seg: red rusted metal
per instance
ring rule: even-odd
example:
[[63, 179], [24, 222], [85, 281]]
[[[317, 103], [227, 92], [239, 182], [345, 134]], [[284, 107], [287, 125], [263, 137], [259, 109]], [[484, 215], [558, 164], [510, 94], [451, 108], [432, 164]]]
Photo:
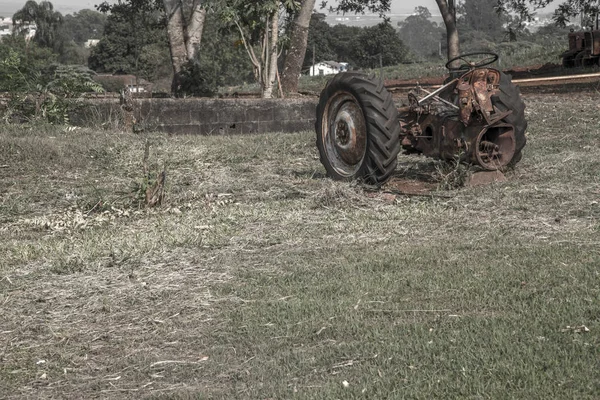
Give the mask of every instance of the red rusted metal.
[[561, 54], [564, 68], [579, 67], [598, 65], [600, 62], [600, 30], [592, 30], [588, 31], [571, 32], [568, 36], [569, 48]]
[[402, 146], [405, 151], [421, 153], [427, 156], [444, 159], [452, 159], [457, 158], [478, 165], [487, 170], [496, 170], [506, 166], [512, 159], [516, 150], [514, 128], [510, 125], [501, 122], [510, 112], [501, 112], [493, 108], [492, 98], [497, 92], [501, 74], [497, 70], [489, 68], [477, 68], [466, 73], [456, 80], [450, 82], [426, 97], [427, 101], [417, 100], [414, 94], [409, 94], [409, 106], [400, 108], [402, 135]]

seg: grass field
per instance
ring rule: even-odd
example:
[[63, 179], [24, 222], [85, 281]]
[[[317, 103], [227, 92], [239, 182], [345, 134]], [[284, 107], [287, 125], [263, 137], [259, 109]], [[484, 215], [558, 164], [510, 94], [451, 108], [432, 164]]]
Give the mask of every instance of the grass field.
[[[356, 185], [328, 181], [318, 160], [313, 132], [226, 137], [171, 137], [36, 126], [0, 126], [0, 398], [247, 398], [251, 399], [326, 398], [472, 398], [583, 399], [600, 397], [600, 123], [597, 94], [526, 96], [530, 129], [524, 158], [503, 184], [432, 192], [431, 196], [402, 196], [366, 192]], [[164, 206], [150, 210], [138, 207], [145, 139], [149, 139], [151, 170], [167, 169], [167, 191]], [[422, 157], [401, 157], [396, 176], [432, 180], [441, 164]]]

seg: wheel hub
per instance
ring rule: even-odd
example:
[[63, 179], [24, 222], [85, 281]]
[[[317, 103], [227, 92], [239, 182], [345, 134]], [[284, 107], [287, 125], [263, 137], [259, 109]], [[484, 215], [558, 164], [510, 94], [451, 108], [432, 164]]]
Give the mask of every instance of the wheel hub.
[[341, 120], [337, 122], [336, 131], [336, 140], [339, 145], [343, 146], [347, 145], [350, 141], [350, 134], [348, 124], [344, 121]]
[[334, 141], [335, 151], [344, 162], [350, 165], [354, 165], [360, 163], [364, 156], [366, 148], [366, 131], [362, 111], [356, 103], [352, 102], [345, 102], [340, 108], [335, 116], [334, 129]]

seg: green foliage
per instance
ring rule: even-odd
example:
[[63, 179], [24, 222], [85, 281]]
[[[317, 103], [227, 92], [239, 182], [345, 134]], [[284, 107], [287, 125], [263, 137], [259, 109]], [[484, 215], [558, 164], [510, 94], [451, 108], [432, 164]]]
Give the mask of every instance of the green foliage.
[[[391, 0], [337, 0], [335, 6], [333, 5], [329, 7], [329, 12], [341, 12], [346, 13], [348, 12], [359, 13], [370, 12], [383, 14], [390, 11]], [[328, 6], [328, 1], [322, 1], [321, 9]]]
[[407, 18], [399, 24], [400, 28], [400, 36], [404, 42], [410, 49], [417, 59], [425, 59], [438, 56], [439, 44], [444, 32], [444, 28], [438, 27], [435, 22], [430, 21], [431, 14], [427, 8], [419, 6], [415, 9], [415, 13]]
[[52, 48], [56, 45], [58, 31], [63, 22], [63, 17], [59, 12], [55, 11], [52, 3], [48, 1], [42, 1], [39, 3], [33, 0], [28, 0], [25, 4], [23, 8], [18, 11], [14, 14], [13, 19], [17, 32], [27, 33], [29, 24], [35, 24], [36, 28], [36, 32], [32, 40], [40, 46]]
[[24, 38], [20, 36], [10, 36], [3, 39], [0, 43], [0, 92], [7, 92], [11, 93], [20, 92], [24, 92], [34, 90], [37, 83], [37, 77], [44, 77], [43, 72], [48, 65], [56, 61], [56, 57], [50, 49], [38, 47], [35, 43], [26, 43]]
[[54, 65], [49, 68], [52, 77], [44, 89], [53, 93], [55, 96], [63, 98], [78, 98], [82, 93], [89, 92], [94, 92], [98, 93], [102, 92], [102, 86], [93, 80], [93, 72], [86, 68], [80, 66]]
[[464, 32], [473, 31], [478, 32], [490, 40], [496, 40], [502, 37], [504, 32], [503, 24], [508, 21], [507, 13], [499, 12], [495, 9], [498, 0], [465, 0], [456, 8], [459, 15], [457, 23], [461, 36]]
[[282, 11], [288, 13], [293, 13], [299, 9], [300, 3], [298, 0], [224, 0], [221, 2], [214, 2], [217, 9], [223, 22], [228, 23], [238, 22], [252, 37], [260, 31], [265, 29], [266, 18], [272, 16], [274, 13]]
[[246, 53], [237, 33], [226, 30], [220, 29], [220, 25], [215, 15], [207, 15], [202, 42], [194, 63], [188, 65], [182, 75], [184, 93], [194, 95], [214, 95], [219, 87], [239, 85], [254, 81], [252, 70], [252, 65]]
[[226, 28], [234, 32], [238, 32], [249, 45], [253, 45], [260, 44], [264, 33], [268, 28], [268, 20], [278, 11], [279, 5], [279, 0], [252, 0], [248, 1], [242, 0], [224, 0], [217, 8], [220, 19]]
[[[340, 24], [331, 28], [331, 47], [334, 51], [335, 54], [332, 60], [348, 62], [353, 66], [359, 66], [359, 62], [356, 58], [356, 49], [360, 47], [359, 39], [364, 28], [356, 27], [352, 27]], [[321, 56], [318, 47], [316, 50], [317, 56]], [[325, 60], [319, 57], [317, 57], [316, 62]]]
[[106, 18], [103, 14], [90, 10], [85, 10], [63, 17], [60, 13], [55, 11], [51, 2], [43, 1], [38, 4], [34, 0], [29, 0], [21, 10], [14, 14], [13, 18], [19, 36], [24, 37], [29, 31], [31, 25], [35, 24], [36, 32], [32, 41], [40, 47], [51, 49], [56, 55], [59, 62], [66, 64], [86, 64], [89, 51], [82, 46], [84, 42], [93, 37], [100, 37]]
[[69, 113], [81, 105], [82, 95], [87, 92], [94, 92], [98, 93], [103, 92], [102, 86], [93, 81], [91, 73], [88, 69], [78, 66], [55, 65], [50, 68], [51, 78], [44, 84], [38, 82], [37, 89], [37, 94], [38, 102], [36, 106], [36, 117], [40, 117], [44, 120], [52, 124], [69, 124]]
[[286, 34], [291, 29], [282, 29], [282, 25], [291, 21], [290, 15], [297, 11], [300, 6], [300, 2], [295, 0], [224, 0], [216, 7], [220, 19], [228, 31], [238, 33], [241, 43], [245, 49], [252, 64], [256, 82], [260, 83], [262, 95], [266, 97], [271, 97], [275, 78], [274, 69], [277, 65], [280, 52], [290, 41]]
[[364, 28], [341, 25], [329, 26], [324, 20], [324, 14], [314, 14], [309, 27], [309, 34], [307, 52], [304, 62], [305, 69], [312, 64], [314, 48], [315, 52], [314, 58], [316, 62], [331, 60], [347, 62], [354, 68], [374, 68], [380, 66], [380, 53], [384, 66], [393, 65], [406, 61], [408, 57], [408, 50], [398, 33], [389, 23], [385, 22], [375, 26]]
[[326, 15], [319, 13], [312, 13], [311, 20], [309, 26], [309, 30], [307, 46], [304, 63], [303, 63], [305, 71], [312, 63], [313, 58], [318, 61], [327, 60], [333, 60], [337, 58], [336, 52], [333, 48], [332, 35], [332, 29], [326, 21]]
[[78, 45], [83, 45], [88, 39], [100, 39], [104, 30], [107, 18], [106, 15], [97, 11], [86, 9], [84, 9], [72, 14], [65, 15], [64, 18], [62, 28], [66, 35]]
[[217, 92], [218, 88], [216, 83], [216, 79], [211, 79], [209, 71], [198, 63], [190, 61], [184, 65], [180, 74], [180, 84], [179, 95], [183, 96], [187, 95], [205, 97], [213, 97]]
[[554, 21], [561, 27], [567, 26], [571, 19], [576, 15], [593, 16], [600, 13], [600, 4], [598, 0], [565, 0], [561, 1], [549, 0], [496, 0], [496, 7], [499, 12], [512, 12], [518, 14], [521, 19], [529, 21], [532, 19], [537, 9], [542, 8], [552, 3], [558, 3], [558, 4], [553, 16]]
[[98, 45], [92, 49], [88, 62], [89, 67], [99, 73], [118, 73], [133, 74], [143, 78], [152, 81], [170, 74], [169, 50], [165, 25], [160, 12], [142, 8], [135, 10], [123, 7], [114, 7], [107, 18], [102, 37]]
[[101, 87], [93, 81], [90, 71], [80, 66], [69, 66], [52, 63], [55, 57], [49, 49], [40, 48], [33, 43], [27, 45], [22, 37], [14, 37], [0, 43], [0, 90], [8, 93], [10, 101], [7, 109], [3, 111], [2, 120], [7, 121], [19, 121], [35, 119], [40, 119], [52, 123], [68, 123], [68, 114], [73, 108], [78, 106], [83, 92], [98, 92], [102, 91]]
[[354, 49], [355, 53], [355, 58], [361, 68], [375, 68], [381, 65], [386, 66], [398, 64], [406, 60], [408, 50], [399, 36], [397, 31], [386, 21], [375, 26], [365, 28], [359, 38], [358, 43], [358, 47]]

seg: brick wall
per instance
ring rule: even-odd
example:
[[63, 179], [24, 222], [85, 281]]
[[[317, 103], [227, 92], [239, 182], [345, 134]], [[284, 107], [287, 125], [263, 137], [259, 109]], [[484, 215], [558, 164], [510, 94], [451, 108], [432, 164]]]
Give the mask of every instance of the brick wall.
[[[147, 130], [152, 130], [175, 134], [198, 134], [202, 135], [229, 134], [246, 134], [270, 132], [282, 132], [289, 133], [314, 129], [317, 98], [297, 99], [168, 99], [152, 98], [154, 99], [134, 99], [136, 124]], [[121, 112], [117, 99], [99, 99], [91, 101], [90, 107], [86, 107], [71, 117], [72, 124], [80, 125], [97, 125], [119, 116]]]

